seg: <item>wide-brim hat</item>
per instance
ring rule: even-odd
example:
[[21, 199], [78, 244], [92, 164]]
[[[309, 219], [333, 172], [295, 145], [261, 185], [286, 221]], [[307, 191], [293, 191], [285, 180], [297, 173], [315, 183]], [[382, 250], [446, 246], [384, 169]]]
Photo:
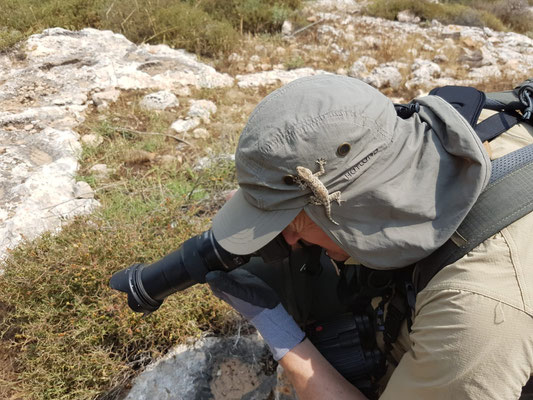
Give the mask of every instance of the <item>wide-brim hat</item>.
[[474, 131], [452, 106], [434, 95], [419, 99], [421, 111], [405, 121], [398, 117], [390, 100], [375, 89], [357, 79], [329, 74], [298, 79], [268, 95], [254, 110], [240, 137], [235, 157], [237, 178], [240, 188], [216, 215], [213, 221], [213, 234], [223, 248], [234, 254], [250, 254], [261, 248], [277, 235], [303, 210], [341, 247], [360, 262], [373, 268], [394, 268], [407, 265], [426, 256], [451, 236], [484, 188], [490, 176], [490, 161]]

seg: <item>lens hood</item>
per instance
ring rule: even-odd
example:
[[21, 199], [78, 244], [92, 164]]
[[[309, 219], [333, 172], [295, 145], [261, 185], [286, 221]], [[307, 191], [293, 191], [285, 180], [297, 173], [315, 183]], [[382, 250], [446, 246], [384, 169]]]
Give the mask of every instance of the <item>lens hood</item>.
[[128, 300], [128, 304], [131, 309], [136, 312], [143, 312], [147, 314], [157, 310], [164, 301], [151, 298], [144, 288], [141, 276], [142, 271], [146, 266], [145, 264], [137, 263], [125, 269], [117, 272], [110, 278], [110, 288], [126, 293]]

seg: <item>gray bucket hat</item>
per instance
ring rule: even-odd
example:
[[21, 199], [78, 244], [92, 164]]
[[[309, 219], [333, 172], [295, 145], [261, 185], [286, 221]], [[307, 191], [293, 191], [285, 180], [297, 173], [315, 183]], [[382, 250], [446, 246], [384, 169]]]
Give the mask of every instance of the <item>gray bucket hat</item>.
[[[213, 234], [223, 248], [234, 254], [249, 254], [258, 250], [280, 233], [302, 209], [340, 246], [360, 263], [372, 268], [387, 269], [403, 267], [421, 259], [443, 244], [454, 232], [488, 182], [490, 175], [490, 160], [475, 132], [453, 107], [437, 96], [418, 98], [421, 111], [405, 121], [398, 117], [390, 100], [375, 89], [357, 79], [333, 75], [318, 75], [296, 80], [268, 95], [254, 110], [240, 137], [236, 153], [236, 167], [239, 190], [218, 212], [213, 221]], [[320, 193], [314, 193], [301, 177], [304, 170], [314, 173], [313, 180]], [[313, 194], [330, 195], [340, 191], [340, 204], [335, 200], [339, 195], [329, 196], [329, 201], [311, 201]]]

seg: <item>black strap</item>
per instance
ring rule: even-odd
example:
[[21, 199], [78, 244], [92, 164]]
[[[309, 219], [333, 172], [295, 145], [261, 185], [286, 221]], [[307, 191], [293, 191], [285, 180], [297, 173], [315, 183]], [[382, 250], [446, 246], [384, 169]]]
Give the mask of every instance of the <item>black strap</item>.
[[515, 112], [500, 112], [491, 116], [475, 126], [475, 130], [477, 134], [482, 142], [489, 141], [493, 139], [511, 128], [522, 120], [520, 115]]

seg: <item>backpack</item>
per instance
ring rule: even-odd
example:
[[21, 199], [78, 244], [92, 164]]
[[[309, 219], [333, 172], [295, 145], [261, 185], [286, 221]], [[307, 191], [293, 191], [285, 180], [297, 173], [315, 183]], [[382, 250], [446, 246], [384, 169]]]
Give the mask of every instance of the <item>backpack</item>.
[[[397, 338], [404, 320], [407, 319], [409, 330], [411, 325], [411, 312], [415, 306], [416, 296], [439, 271], [458, 260], [484, 241], [515, 221], [533, 211], [533, 143], [493, 161], [490, 181], [452, 237], [427, 257], [398, 273], [394, 293], [390, 299], [387, 308], [387, 317], [384, 322], [384, 341], [388, 352]], [[433, 89], [429, 94], [442, 97], [458, 111], [474, 129], [482, 142], [490, 141], [519, 123], [533, 125], [533, 78], [527, 80], [511, 91], [485, 93], [471, 87], [453, 86], [446, 86]], [[397, 114], [402, 118], [408, 118], [420, 109], [415, 100], [408, 104], [395, 104]], [[478, 124], [479, 115], [484, 108], [498, 112]]]
[[[461, 258], [485, 240], [533, 210], [533, 145], [529, 145], [492, 161], [491, 177], [489, 183], [452, 237], [442, 246], [427, 257], [415, 263], [412, 279], [415, 294], [421, 291], [441, 269]], [[446, 86], [433, 89], [429, 94], [441, 97], [453, 106], [467, 121], [474, 129], [482, 142], [490, 141], [520, 122], [533, 125], [533, 78], [527, 80], [511, 91], [489, 93], [485, 93], [471, 87]], [[413, 113], [418, 110], [416, 100], [407, 105], [396, 105], [398, 116], [406, 117], [406, 111]], [[477, 123], [480, 114], [484, 107], [498, 112], [481, 122]]]

